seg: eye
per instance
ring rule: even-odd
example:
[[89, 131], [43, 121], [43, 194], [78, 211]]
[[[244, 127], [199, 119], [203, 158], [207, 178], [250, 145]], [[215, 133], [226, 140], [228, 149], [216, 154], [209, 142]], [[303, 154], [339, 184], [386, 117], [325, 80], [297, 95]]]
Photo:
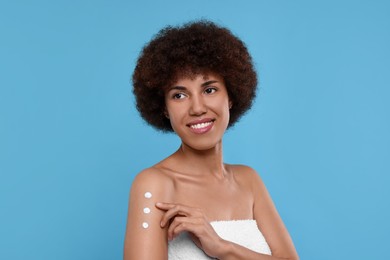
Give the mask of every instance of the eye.
[[217, 91], [217, 89], [213, 87], [210, 87], [204, 90], [206, 94], [212, 94]]
[[185, 98], [185, 94], [183, 93], [176, 93], [172, 95], [172, 98], [175, 99], [181, 99]]

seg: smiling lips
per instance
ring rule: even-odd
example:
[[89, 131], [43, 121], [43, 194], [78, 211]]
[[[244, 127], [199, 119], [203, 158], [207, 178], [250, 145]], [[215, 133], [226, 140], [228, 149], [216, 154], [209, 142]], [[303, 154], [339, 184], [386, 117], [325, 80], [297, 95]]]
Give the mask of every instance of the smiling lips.
[[198, 134], [202, 134], [208, 132], [213, 127], [214, 119], [204, 119], [200, 120], [197, 120], [192, 122], [186, 125], [190, 128], [192, 132]]

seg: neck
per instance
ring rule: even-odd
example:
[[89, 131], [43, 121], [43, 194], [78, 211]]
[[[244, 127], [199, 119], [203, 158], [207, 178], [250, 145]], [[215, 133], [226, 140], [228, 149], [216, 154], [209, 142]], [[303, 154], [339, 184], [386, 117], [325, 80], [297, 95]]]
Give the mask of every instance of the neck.
[[181, 162], [185, 162], [186, 167], [188, 170], [188, 172], [195, 173], [201, 175], [213, 175], [219, 178], [224, 178], [225, 172], [225, 168], [223, 163], [222, 140], [214, 147], [207, 150], [196, 150], [190, 147], [183, 143], [175, 154], [177, 155]]

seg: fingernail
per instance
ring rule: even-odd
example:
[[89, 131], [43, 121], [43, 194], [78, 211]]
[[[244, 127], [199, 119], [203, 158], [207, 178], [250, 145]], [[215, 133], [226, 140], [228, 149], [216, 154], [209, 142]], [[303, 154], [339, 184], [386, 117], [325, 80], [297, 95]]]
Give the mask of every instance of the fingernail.
[[164, 227], [163, 222], [160, 222], [160, 226], [163, 227]]

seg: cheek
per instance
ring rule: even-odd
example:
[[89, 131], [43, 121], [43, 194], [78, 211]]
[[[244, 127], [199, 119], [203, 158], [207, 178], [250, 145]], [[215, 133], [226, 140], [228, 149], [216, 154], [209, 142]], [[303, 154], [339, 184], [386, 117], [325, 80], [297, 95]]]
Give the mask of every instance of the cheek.
[[225, 111], [226, 122], [226, 126], [229, 124], [230, 120], [230, 110], [228, 107]]
[[174, 131], [177, 133], [178, 129], [179, 131], [179, 127], [183, 122], [180, 120], [183, 118], [183, 114], [182, 116], [180, 112], [179, 114], [177, 110], [168, 110], [169, 118], [171, 125]]
[[226, 122], [226, 127], [227, 127], [230, 121], [230, 113], [229, 102], [226, 102], [226, 103], [223, 108], [223, 111], [224, 117], [226, 121], [225, 124]]
[[220, 106], [219, 110], [222, 112], [219, 112], [225, 116], [227, 115], [229, 118], [230, 114], [229, 103], [228, 101], [223, 101], [222, 104], [224, 104]]

